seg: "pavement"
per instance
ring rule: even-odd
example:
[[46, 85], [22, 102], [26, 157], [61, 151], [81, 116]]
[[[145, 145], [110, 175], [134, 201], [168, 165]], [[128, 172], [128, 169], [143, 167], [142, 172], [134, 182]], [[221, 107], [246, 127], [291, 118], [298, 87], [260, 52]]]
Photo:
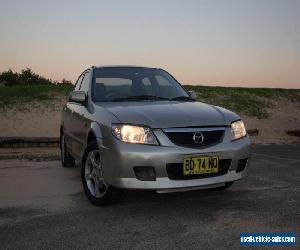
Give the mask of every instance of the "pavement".
[[165, 194], [157, 194], [151, 191], [125, 191], [119, 203], [106, 207], [96, 207], [89, 203], [83, 193], [80, 180], [80, 168], [63, 169], [59, 161], [42, 161], [0, 160], [0, 249], [64, 249], [68, 248], [77, 249], [216, 249], [235, 249], [240, 248], [239, 237], [240, 232], [296, 232], [299, 240], [300, 227], [300, 145], [253, 145], [252, 164], [247, 178], [235, 183], [230, 190], [222, 192], [218, 191], [204, 190]]

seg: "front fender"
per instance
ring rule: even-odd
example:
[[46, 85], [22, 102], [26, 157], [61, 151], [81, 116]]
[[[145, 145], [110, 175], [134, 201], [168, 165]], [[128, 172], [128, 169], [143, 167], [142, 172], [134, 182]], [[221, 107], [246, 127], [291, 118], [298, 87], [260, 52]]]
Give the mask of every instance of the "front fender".
[[[92, 123], [91, 121], [89, 128], [87, 132], [86, 138], [85, 142], [86, 141], [85, 147], [87, 146], [89, 139], [90, 141], [90, 136], [92, 136], [96, 138], [98, 144], [100, 143], [102, 144], [102, 140], [103, 136], [101, 131], [100, 124], [96, 123], [98, 122], [93, 121]], [[101, 145], [97, 145], [100, 146], [101, 146]]]
[[102, 132], [101, 134], [100, 124], [99, 124], [96, 122], [91, 122], [90, 129], [90, 131], [94, 132], [94, 136], [95, 135], [97, 139], [100, 138], [102, 138]]

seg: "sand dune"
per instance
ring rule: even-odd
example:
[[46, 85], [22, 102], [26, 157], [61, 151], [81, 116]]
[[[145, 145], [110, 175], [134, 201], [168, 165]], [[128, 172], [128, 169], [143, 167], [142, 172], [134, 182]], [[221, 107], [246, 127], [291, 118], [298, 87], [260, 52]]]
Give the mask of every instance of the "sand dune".
[[[61, 109], [62, 105], [54, 104], [56, 105], [30, 108], [30, 111], [20, 111], [13, 109], [0, 112], [0, 136], [17, 136], [40, 137], [58, 137], [59, 135], [60, 122], [61, 118]], [[259, 135], [251, 138], [254, 143], [291, 143], [300, 142], [300, 138], [288, 135], [284, 132], [289, 129], [300, 129], [300, 115], [299, 117], [300, 109], [299, 104], [279, 102], [276, 106], [269, 110], [270, 115], [268, 119], [260, 119], [253, 117], [251, 117], [241, 114], [243, 121], [244, 119], [247, 129], [259, 128]]]

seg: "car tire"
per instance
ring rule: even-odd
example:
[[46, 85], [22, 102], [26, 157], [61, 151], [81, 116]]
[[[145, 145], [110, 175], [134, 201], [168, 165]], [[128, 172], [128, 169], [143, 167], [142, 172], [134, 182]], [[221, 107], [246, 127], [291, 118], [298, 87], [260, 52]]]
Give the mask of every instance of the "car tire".
[[94, 142], [89, 143], [84, 153], [82, 161], [81, 175], [83, 188], [86, 196], [91, 203], [97, 206], [102, 206], [109, 205], [116, 201], [120, 196], [120, 191], [113, 187], [108, 185], [105, 181], [103, 177], [102, 170], [101, 158], [99, 148], [96, 141], [92, 141]]
[[228, 182], [226, 183], [224, 184], [226, 185], [219, 187], [213, 188], [210, 190], [215, 191], [223, 191], [228, 189], [232, 186], [234, 182]]
[[75, 159], [70, 154], [67, 150], [65, 142], [65, 137], [63, 133], [62, 133], [60, 137], [60, 141], [61, 159], [62, 165], [64, 168], [68, 168], [76, 166], [75, 165]]

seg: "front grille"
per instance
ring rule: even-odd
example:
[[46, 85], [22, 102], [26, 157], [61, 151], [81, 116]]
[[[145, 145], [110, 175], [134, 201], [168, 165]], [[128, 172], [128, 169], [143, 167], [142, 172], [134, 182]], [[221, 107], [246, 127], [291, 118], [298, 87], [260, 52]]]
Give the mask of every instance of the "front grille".
[[217, 173], [208, 174], [194, 175], [184, 176], [183, 173], [183, 164], [181, 163], [171, 163], [166, 165], [166, 168], [169, 179], [174, 180], [180, 180], [197, 179], [211, 177], [219, 176], [223, 175], [227, 173], [231, 164], [231, 160], [229, 159], [223, 159], [219, 160], [219, 172]]
[[215, 144], [216, 144], [222, 141], [224, 135], [224, 131], [223, 129], [221, 130], [209, 130], [207, 131], [203, 130], [199, 131], [203, 136], [203, 142], [201, 143], [196, 143], [193, 138], [195, 134], [197, 131], [191, 131], [186, 132], [176, 131], [177, 132], [169, 131], [165, 131], [166, 136], [175, 144], [180, 146], [189, 147], [202, 147], [209, 146]]

